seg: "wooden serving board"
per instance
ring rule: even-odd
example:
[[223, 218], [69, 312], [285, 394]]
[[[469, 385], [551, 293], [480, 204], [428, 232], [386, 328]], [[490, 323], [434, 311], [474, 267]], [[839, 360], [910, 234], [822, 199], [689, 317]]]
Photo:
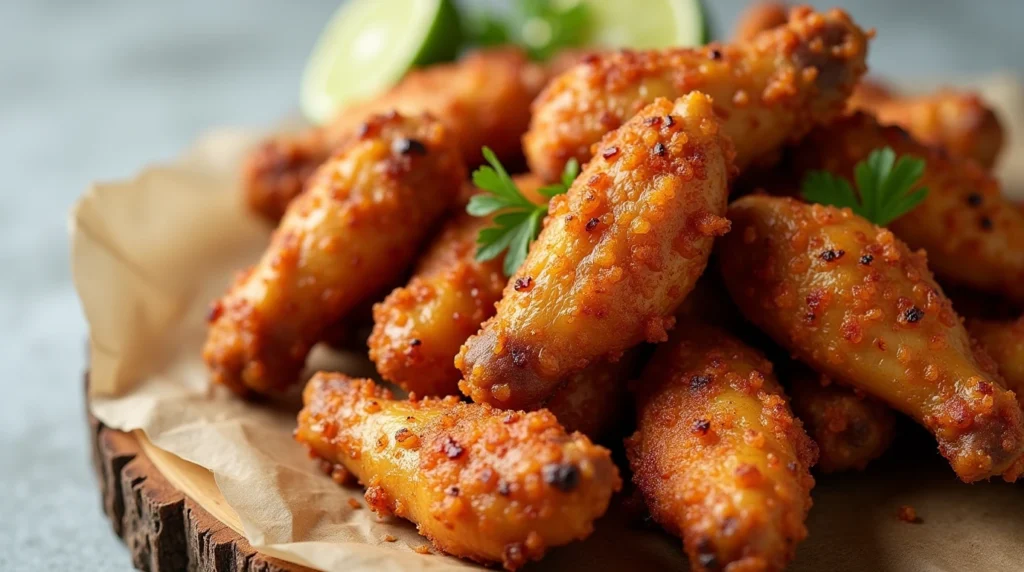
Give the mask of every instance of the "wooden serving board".
[[[236, 514], [224, 502], [209, 472], [156, 448], [140, 432], [127, 433], [108, 428], [87, 411], [94, 468], [100, 488], [103, 510], [111, 522], [114, 532], [127, 544], [134, 567], [151, 572], [175, 572], [185, 570], [204, 572], [306, 572], [310, 569], [265, 555], [255, 550], [239, 532], [241, 525]], [[202, 506], [192, 498], [203, 498]]]

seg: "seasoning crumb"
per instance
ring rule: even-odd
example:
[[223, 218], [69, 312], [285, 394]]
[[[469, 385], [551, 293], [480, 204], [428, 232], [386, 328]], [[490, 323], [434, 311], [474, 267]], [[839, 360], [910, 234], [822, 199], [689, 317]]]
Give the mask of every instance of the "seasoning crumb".
[[666, 152], [666, 149], [663, 143], [659, 142], [655, 144], [653, 151], [655, 155], [660, 156], [664, 156]]
[[874, 258], [873, 256], [869, 254], [864, 254], [860, 259], [860, 263], [863, 265], [869, 265], [873, 262]]
[[392, 535], [388, 534], [385, 534], [381, 539], [385, 542], [393, 542], [397, 541], [397, 538]]
[[917, 515], [915, 509], [909, 505], [903, 505], [898, 509], [897, 515], [900, 520], [909, 523], [918, 524], [923, 522]]
[[429, 544], [424, 544], [419, 546], [414, 549], [417, 553], [425, 555], [428, 554], [432, 554], [431, 548]]
[[921, 320], [925, 316], [925, 312], [915, 306], [905, 311], [904, 316], [908, 323], [915, 323]]
[[831, 262], [837, 260], [845, 255], [845, 251], [841, 249], [829, 249], [824, 251], [820, 254], [820, 258], [826, 262]]
[[352, 509], [357, 510], [362, 508], [362, 506], [360, 502], [354, 498], [349, 498], [347, 501], [349, 505]]

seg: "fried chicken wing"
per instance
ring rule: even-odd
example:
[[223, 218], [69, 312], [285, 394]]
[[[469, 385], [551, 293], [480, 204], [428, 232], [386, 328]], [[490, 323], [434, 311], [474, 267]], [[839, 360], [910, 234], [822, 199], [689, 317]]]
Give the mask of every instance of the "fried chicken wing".
[[973, 161], [960, 159], [918, 143], [899, 127], [881, 125], [869, 115], [858, 113], [813, 132], [789, 154], [790, 172], [797, 175], [816, 169], [823, 169], [853, 180], [854, 167], [874, 149], [889, 146], [899, 155], [911, 155], [925, 159], [926, 167], [918, 185], [929, 189], [928, 199], [907, 214], [889, 224], [892, 231], [912, 248], [922, 248], [927, 251], [930, 266], [943, 281], [1005, 296], [1018, 304], [1024, 303], [1024, 214], [1002, 195], [998, 181]]
[[748, 6], [740, 15], [734, 28], [733, 39], [738, 42], [746, 42], [754, 40], [761, 33], [783, 26], [787, 23], [789, 9], [785, 3], [769, 1], [758, 1]]
[[655, 520], [673, 534], [681, 536], [693, 570], [782, 570], [793, 557], [797, 544], [808, 535], [804, 522], [811, 505], [810, 491], [815, 482], [809, 471], [816, 458], [815, 446], [790, 411], [785, 396], [764, 356], [718, 328], [705, 324], [682, 322], [668, 342], [660, 345], [636, 385], [638, 431], [625, 443], [636, 482]]
[[374, 306], [374, 328], [368, 342], [370, 358], [383, 378], [419, 395], [434, 396], [456, 395], [461, 374], [454, 366], [454, 359], [465, 340], [478, 330], [481, 323], [492, 315], [506, 283], [501, 258], [479, 263], [475, 258], [477, 233], [491, 221], [463, 213], [451, 219], [421, 260], [419, 267], [407, 285], [396, 289], [385, 299]]
[[466, 164], [480, 163], [481, 147], [487, 144], [506, 162], [521, 156], [520, 136], [527, 130], [530, 117], [529, 106], [548, 77], [543, 68], [528, 61], [524, 53], [516, 48], [501, 48], [473, 52], [457, 62], [413, 70], [399, 83], [381, 96], [345, 108], [327, 125], [295, 134], [272, 136], [252, 151], [243, 167], [243, 182], [247, 203], [252, 210], [275, 222], [281, 217], [291, 200], [299, 194], [310, 175], [342, 144], [357, 135], [360, 127], [368, 116], [396, 109], [403, 114], [416, 115], [427, 112], [443, 121], [458, 140]]
[[745, 315], [796, 357], [832, 379], [849, 384], [911, 416], [935, 434], [940, 450], [963, 481], [969, 482], [1000, 475], [1012, 482], [1024, 471], [1024, 416], [1014, 394], [1006, 389], [998, 376], [988, 373], [974, 357], [968, 334], [926, 265], [924, 252], [913, 252], [889, 231], [875, 226], [847, 209], [801, 203], [792, 199], [752, 195], [733, 202], [727, 214], [735, 227], [720, 243], [722, 274], [734, 301]]
[[864, 71], [868, 36], [839, 9], [821, 15], [806, 8], [794, 9], [787, 26], [761, 34], [749, 42], [735, 45], [712, 44], [700, 49], [674, 49], [641, 52], [623, 51], [593, 56], [551, 81], [533, 104], [533, 116], [528, 133], [524, 137], [524, 147], [531, 170], [547, 180], [556, 180], [569, 158], [576, 158], [581, 164], [591, 160], [594, 144], [658, 97], [674, 98], [692, 91], [701, 91], [712, 97], [723, 120], [723, 131], [734, 140], [737, 152], [736, 163], [740, 169], [806, 133], [814, 124], [825, 122], [841, 113], [851, 90]]
[[851, 109], [865, 111], [874, 115], [881, 124], [901, 126], [918, 141], [926, 145], [940, 147], [957, 157], [973, 159], [987, 169], [993, 167], [1003, 147], [1005, 136], [1003, 127], [997, 115], [981, 98], [977, 93], [952, 89], [944, 89], [924, 95], [898, 95], [878, 85], [861, 83], [854, 91], [849, 103]]
[[[507, 281], [503, 273], [501, 257], [482, 262], [476, 260], [477, 237], [481, 229], [493, 224], [490, 218], [477, 218], [463, 212], [451, 218], [420, 260], [417, 268], [407, 285], [396, 289], [382, 302], [374, 306], [374, 327], [368, 343], [370, 356], [382, 377], [422, 396], [457, 395], [461, 373], [454, 367], [454, 358], [468, 337], [477, 332], [482, 322], [493, 315]], [[535, 176], [516, 177], [517, 186], [530, 200], [542, 201], [536, 191], [542, 184]]]
[[1003, 321], [997, 321], [978, 319], [971, 319], [966, 322], [967, 330], [975, 339], [987, 355], [993, 359], [1008, 388], [1014, 391], [1020, 403], [1024, 408], [1024, 316], [1015, 320]]
[[894, 436], [896, 417], [890, 408], [878, 400], [858, 393], [848, 387], [837, 384], [805, 367], [798, 366], [787, 372], [789, 394], [793, 411], [803, 422], [808, 433], [818, 446], [819, 452], [817, 469], [824, 473], [828, 473], [863, 469], [887, 450]]
[[565, 378], [600, 359], [614, 361], [627, 349], [643, 341], [663, 341], [674, 321], [673, 314], [706, 266], [713, 238], [729, 230], [724, 211], [733, 152], [706, 95], [694, 92], [672, 103], [660, 98], [602, 141], [600, 157], [586, 167], [566, 194], [553, 198], [545, 226], [521, 267], [509, 281], [495, 314], [463, 346], [455, 363], [464, 376], [459, 388], [474, 400], [509, 408], [528, 408], [544, 401]]
[[449, 130], [429, 116], [404, 117], [394, 113], [370, 118], [360, 137], [351, 141], [319, 169], [306, 193], [291, 205], [259, 263], [240, 277], [213, 309], [204, 358], [215, 380], [240, 393], [277, 391], [295, 383], [310, 347], [322, 337], [325, 329], [378, 290], [399, 277], [411, 261], [430, 227], [455, 199], [466, 173], [455, 141]]
[[354, 380], [339, 374], [316, 374], [304, 391], [305, 408], [299, 414], [296, 438], [316, 456], [343, 467], [367, 487], [366, 501], [374, 511], [410, 519], [438, 550], [480, 562], [502, 562], [510, 571], [542, 556], [547, 549], [587, 537], [622, 483], [608, 451], [578, 433], [568, 434], [547, 410], [529, 413], [496, 410], [487, 405], [462, 403], [456, 398], [394, 401], [389, 391], [368, 380]]

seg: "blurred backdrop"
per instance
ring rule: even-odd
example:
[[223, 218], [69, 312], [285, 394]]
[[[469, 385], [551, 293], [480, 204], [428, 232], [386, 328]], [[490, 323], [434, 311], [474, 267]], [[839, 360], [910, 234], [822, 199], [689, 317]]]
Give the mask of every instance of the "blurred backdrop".
[[[103, 518], [87, 454], [81, 395], [86, 328], [69, 280], [66, 228], [67, 210], [91, 180], [127, 177], [148, 163], [173, 158], [207, 128], [228, 125], [266, 128], [295, 111], [300, 70], [318, 32], [338, 0], [177, 0], [4, 0], [0, 5], [0, 253], [0, 447], [0, 570], [128, 570], [128, 557]], [[869, 59], [873, 73], [897, 79], [967, 83], [977, 77], [1010, 71], [1024, 77], [1024, 0], [835, 0], [811, 3], [826, 8], [840, 1], [862, 24], [880, 29]], [[745, 0], [706, 0], [717, 38], [726, 35]]]

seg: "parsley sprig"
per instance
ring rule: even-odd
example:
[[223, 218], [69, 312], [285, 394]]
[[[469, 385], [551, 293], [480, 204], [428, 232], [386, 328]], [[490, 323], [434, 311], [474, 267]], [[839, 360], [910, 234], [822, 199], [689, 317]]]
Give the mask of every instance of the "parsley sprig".
[[856, 193], [848, 180], [826, 171], [812, 171], [806, 175], [802, 185], [802, 196], [809, 201], [843, 208], [848, 206], [855, 213], [880, 226], [885, 226], [918, 206], [927, 196], [929, 189], [922, 187], [910, 192], [925, 170], [925, 160], [907, 155], [898, 158], [891, 147], [873, 150], [866, 159], [855, 165], [854, 176], [857, 187]]
[[[507, 251], [503, 264], [503, 270], [507, 276], [512, 276], [525, 259], [530, 245], [539, 234], [542, 222], [548, 211], [547, 204], [538, 205], [525, 197], [490, 148], [484, 146], [483, 154], [488, 164], [475, 170], [472, 177], [474, 185], [484, 192], [471, 197], [466, 209], [471, 216], [483, 217], [498, 213], [493, 219], [493, 225], [482, 229], [478, 236], [476, 258], [479, 262], [490, 260]], [[561, 181], [538, 189], [538, 193], [548, 199], [566, 192], [579, 173], [579, 163], [573, 158], [565, 166]]]
[[544, 61], [563, 48], [580, 46], [585, 42], [590, 23], [590, 16], [587, 5], [582, 2], [570, 3], [547, 0], [521, 0], [513, 3], [513, 8], [502, 13], [494, 12], [479, 16], [467, 26], [471, 31], [471, 41], [478, 45], [498, 45], [512, 43], [523, 46], [532, 59]]

